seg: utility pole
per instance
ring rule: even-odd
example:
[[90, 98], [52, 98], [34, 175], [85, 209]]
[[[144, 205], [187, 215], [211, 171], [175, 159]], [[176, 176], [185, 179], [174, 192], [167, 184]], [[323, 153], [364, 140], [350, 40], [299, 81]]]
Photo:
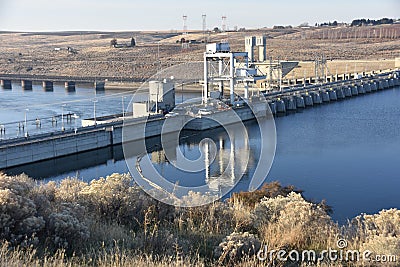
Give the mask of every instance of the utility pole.
[[29, 110], [30, 109], [25, 109], [24, 123], [25, 127], [25, 137], [28, 137], [28, 133], [27, 122], [27, 113]]
[[99, 100], [95, 99], [93, 101], [94, 106], [93, 110], [94, 120], [94, 126], [98, 125], [97, 124], [96, 115], [96, 104], [98, 101]]
[[64, 123], [64, 108], [66, 105], [67, 104], [62, 104], [62, 112], [61, 116], [63, 117], [61, 117], [62, 125], [61, 130], [64, 131], [65, 130]]

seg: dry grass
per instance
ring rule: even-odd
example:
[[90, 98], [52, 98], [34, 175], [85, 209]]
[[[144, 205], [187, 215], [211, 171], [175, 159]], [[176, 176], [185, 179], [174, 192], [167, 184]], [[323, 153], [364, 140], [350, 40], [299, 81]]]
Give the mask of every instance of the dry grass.
[[[296, 249], [300, 251], [310, 249], [321, 251], [328, 248], [336, 248], [337, 236], [342, 236], [349, 241], [349, 249], [369, 249], [376, 254], [389, 253], [400, 254], [400, 211], [394, 209], [374, 215], [363, 215], [354, 219], [351, 224], [341, 227], [333, 223], [326, 210], [324, 204], [317, 204], [306, 201], [300, 194], [293, 191], [295, 187], [283, 187], [277, 183], [266, 184], [262, 189], [251, 193], [239, 193], [227, 202], [217, 202], [205, 206], [193, 208], [177, 208], [160, 203], [151, 198], [136, 186], [132, 185], [132, 179], [127, 175], [116, 174], [93, 181], [88, 184], [75, 179], [66, 179], [59, 183], [38, 184], [24, 175], [11, 177], [0, 173], [0, 266], [218, 266], [262, 266], [266, 264], [255, 257], [261, 246], [265, 244], [272, 249]], [[279, 267], [284, 263], [276, 262]]]
[[[391, 69], [395, 69], [395, 59], [382, 59], [380, 60], [337, 60], [327, 61], [327, 75], [358, 73], [375, 71]], [[299, 63], [299, 66], [289, 73], [285, 78], [296, 79], [307, 77], [315, 77], [315, 63], [303, 61]]]
[[[40, 74], [69, 76], [107, 77], [116, 81], [126, 78], [145, 79], [154, 75], [159, 67], [158, 58], [158, 48], [162, 68], [184, 62], [201, 61], [204, 50], [204, 44], [192, 44], [189, 49], [184, 50], [175, 42], [182, 37], [175, 33], [137, 32], [130, 33], [92, 33], [46, 34], [0, 33], [1, 48], [0, 73], [23, 74]], [[330, 67], [331, 73], [340, 72], [349, 63], [349, 72], [354, 70], [354, 62], [344, 62], [340, 60], [381, 60], [374, 65], [360, 63], [356, 70], [373, 69], [387, 69], [394, 64], [388, 61], [400, 55], [400, 24], [358, 28], [343, 28], [293, 29], [281, 30], [265, 29], [251, 30], [244, 32], [211, 33], [207, 36], [210, 42], [230, 41], [233, 51], [244, 51], [244, 37], [250, 35], [267, 35], [267, 49], [268, 55], [275, 59], [305, 61], [314, 60], [317, 55], [325, 54], [328, 60], [337, 60]], [[137, 40], [137, 47], [116, 49], [110, 47], [110, 40], [115, 37], [121, 43], [128, 42], [133, 35]], [[203, 41], [204, 37], [203, 33], [193, 33], [184, 37], [191, 40]], [[68, 46], [78, 49], [78, 54], [70, 54], [65, 50]], [[304, 72], [301, 68], [293, 76], [303, 77]], [[384, 31], [382, 36], [371, 33]], [[64, 48], [60, 51], [55, 51], [55, 48]]]

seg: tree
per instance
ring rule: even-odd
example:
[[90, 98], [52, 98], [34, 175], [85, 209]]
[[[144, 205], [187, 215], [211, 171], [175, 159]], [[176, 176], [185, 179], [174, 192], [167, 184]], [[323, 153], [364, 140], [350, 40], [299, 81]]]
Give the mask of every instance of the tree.
[[114, 38], [110, 41], [110, 47], [115, 47], [117, 44], [117, 40], [118, 39]]
[[307, 22], [303, 22], [305, 23], [302, 23], [298, 26], [301, 27], [309, 27], [309, 23]]
[[386, 18], [382, 18], [382, 19], [377, 20], [373, 20], [367, 19], [369, 20], [363, 19], [357, 19], [352, 21], [351, 26], [355, 26], [372, 25], [390, 24], [393, 24], [393, 19]]

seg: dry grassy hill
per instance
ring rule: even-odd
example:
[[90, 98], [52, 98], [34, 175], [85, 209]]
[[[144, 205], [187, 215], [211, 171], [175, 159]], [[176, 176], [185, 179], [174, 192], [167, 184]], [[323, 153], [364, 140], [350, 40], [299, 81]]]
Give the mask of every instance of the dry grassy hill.
[[[0, 49], [0, 73], [21, 74], [41, 74], [75, 76], [108, 77], [112, 79], [130, 78], [145, 79], [155, 74], [158, 69], [184, 62], [201, 61], [205, 44], [200, 42], [206, 37], [209, 42], [229, 41], [233, 50], [240, 51], [244, 50], [244, 37], [250, 35], [267, 35], [267, 53], [272, 59], [310, 61], [319, 55], [324, 54], [329, 61], [334, 60], [330, 68], [331, 72], [342, 71], [347, 64], [350, 70], [364, 71], [364, 69], [379, 68], [384, 69], [394, 67], [394, 58], [400, 56], [400, 24], [393, 25], [360, 27], [337, 27], [278, 29], [262, 29], [239, 32], [209, 33], [205, 35], [201, 32], [194, 32], [184, 36], [174, 32], [71, 32], [49, 33], [0, 33], [0, 41], [2, 45]], [[119, 43], [129, 43], [132, 36], [136, 38], [137, 46], [133, 48], [116, 48], [110, 47], [111, 38], [116, 38]], [[182, 45], [176, 42], [183, 37], [188, 40], [195, 40], [199, 43], [189, 45], [188, 49], [182, 49]], [[67, 52], [67, 46], [77, 50], [76, 54]], [[296, 70], [295, 75], [304, 76], [304, 70]], [[367, 63], [354, 63], [354, 60], [360, 60]], [[342, 60], [352, 60], [346, 63]], [[376, 63], [370, 64], [371, 60]]]

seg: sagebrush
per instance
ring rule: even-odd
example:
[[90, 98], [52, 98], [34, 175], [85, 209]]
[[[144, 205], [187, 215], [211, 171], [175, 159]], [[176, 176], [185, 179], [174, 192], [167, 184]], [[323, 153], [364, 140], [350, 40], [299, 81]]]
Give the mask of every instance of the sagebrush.
[[[277, 249], [296, 249], [300, 250], [313, 249], [319, 251], [335, 246], [338, 237], [345, 237], [349, 242], [349, 247], [362, 250], [368, 249], [377, 254], [388, 253], [400, 255], [400, 212], [396, 209], [382, 211], [374, 215], [360, 215], [345, 226], [339, 226], [332, 221], [325, 203], [314, 203], [304, 200], [300, 191], [291, 186], [284, 187], [276, 182], [264, 185], [261, 189], [254, 192], [236, 194], [227, 201], [217, 201], [209, 205], [192, 208], [181, 208], [170, 206], [155, 200], [134, 184], [131, 177], [126, 174], [115, 174], [86, 183], [74, 178], [67, 178], [58, 183], [37, 183], [25, 175], [10, 176], [0, 173], [0, 266], [172, 266], [198, 266], [213, 265], [264, 266], [268, 263], [258, 261], [256, 254], [264, 244]], [[188, 196], [187, 201], [193, 201], [200, 196]]]

